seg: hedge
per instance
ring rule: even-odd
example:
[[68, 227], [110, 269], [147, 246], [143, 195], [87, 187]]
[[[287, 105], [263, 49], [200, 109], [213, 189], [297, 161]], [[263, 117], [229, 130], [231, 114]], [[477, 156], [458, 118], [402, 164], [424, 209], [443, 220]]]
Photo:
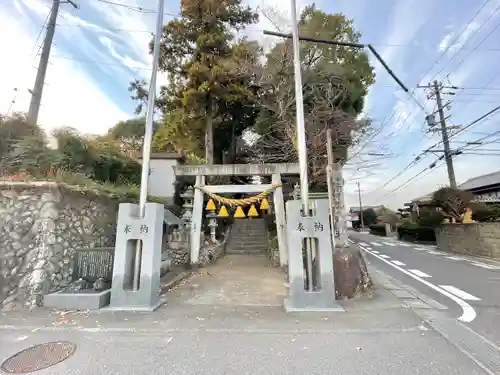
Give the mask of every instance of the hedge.
[[387, 235], [386, 231], [385, 224], [376, 224], [374, 225], [370, 225], [370, 233], [376, 235], [382, 236], [386, 236]]
[[436, 237], [434, 228], [430, 227], [417, 227], [413, 228], [403, 227], [399, 227], [397, 230], [399, 239], [409, 241], [435, 242], [436, 242]]

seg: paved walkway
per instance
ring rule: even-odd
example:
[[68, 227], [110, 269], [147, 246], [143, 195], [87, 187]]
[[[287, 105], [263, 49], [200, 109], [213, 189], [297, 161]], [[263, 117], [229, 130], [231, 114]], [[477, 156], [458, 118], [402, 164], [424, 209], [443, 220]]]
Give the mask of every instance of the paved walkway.
[[68, 340], [78, 345], [75, 354], [65, 361], [38, 374], [95, 374], [119, 375], [153, 374], [256, 374], [267, 373], [289, 375], [309, 374], [344, 375], [485, 374], [483, 370], [431, 328], [408, 306], [413, 305], [427, 310], [431, 307], [419, 305], [415, 297], [400, 290], [399, 296], [386, 290], [398, 291], [398, 286], [390, 286], [378, 275], [375, 280], [377, 287], [373, 294], [355, 301], [343, 301], [346, 313], [330, 314], [285, 314], [281, 306], [285, 291], [283, 273], [267, 265], [266, 258], [241, 255], [223, 258], [216, 264], [204, 269], [169, 293], [169, 302], [154, 313], [125, 313], [51, 312], [41, 309], [28, 313], [10, 313], [0, 316], [0, 356], [1, 360], [31, 345], [56, 340]]

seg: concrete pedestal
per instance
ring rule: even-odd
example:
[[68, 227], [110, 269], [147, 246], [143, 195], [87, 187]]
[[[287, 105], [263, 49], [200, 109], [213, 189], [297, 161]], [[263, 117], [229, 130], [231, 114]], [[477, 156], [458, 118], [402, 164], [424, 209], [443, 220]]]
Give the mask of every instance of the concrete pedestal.
[[[330, 222], [329, 221], [329, 199], [311, 200], [314, 215], [305, 218], [301, 213], [302, 207], [300, 200], [291, 200], [286, 203], [286, 209], [288, 244], [289, 251], [288, 259], [289, 297], [285, 302], [285, 308], [287, 312], [301, 312], [344, 311], [342, 307], [338, 305], [335, 299], [335, 288], [334, 281]], [[318, 287], [313, 291], [305, 290], [305, 282], [306, 278], [302, 253], [303, 240], [310, 237], [315, 243], [315, 254], [316, 272], [313, 278], [317, 280]]]
[[[159, 299], [161, 259], [164, 205], [155, 203], [146, 203], [144, 218], [139, 218], [139, 205], [126, 203], [119, 206], [112, 284], [109, 310], [118, 310], [153, 311], [165, 301]], [[140, 281], [138, 290], [133, 290], [134, 268], [136, 253], [136, 244], [138, 240], [142, 241], [142, 250], [140, 258]]]

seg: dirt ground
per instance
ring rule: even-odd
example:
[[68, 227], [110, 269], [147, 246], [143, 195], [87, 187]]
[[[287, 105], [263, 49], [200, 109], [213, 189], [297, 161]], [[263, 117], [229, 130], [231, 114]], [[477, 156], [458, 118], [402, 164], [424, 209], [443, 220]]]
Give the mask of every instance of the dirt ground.
[[170, 305], [180, 303], [191, 305], [207, 305], [225, 307], [263, 306], [274, 307], [282, 306], [285, 293], [285, 274], [278, 268], [272, 267], [267, 257], [253, 254], [243, 254], [241, 255], [227, 255], [216, 263], [203, 269], [180, 285], [174, 290], [169, 292]]

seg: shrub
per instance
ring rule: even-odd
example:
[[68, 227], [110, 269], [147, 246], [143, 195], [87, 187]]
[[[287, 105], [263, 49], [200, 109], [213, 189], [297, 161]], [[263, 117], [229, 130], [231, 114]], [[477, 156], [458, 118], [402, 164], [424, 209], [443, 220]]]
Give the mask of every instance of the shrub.
[[436, 242], [435, 232], [434, 228], [430, 227], [417, 226], [412, 228], [406, 227], [399, 227], [397, 230], [398, 234], [398, 238], [402, 240], [413, 241], [432, 242]]
[[369, 208], [362, 211], [363, 218], [363, 221], [365, 226], [369, 226], [375, 224], [377, 221], [377, 215], [373, 208]]
[[435, 206], [439, 207], [442, 209], [446, 216], [453, 218], [458, 221], [462, 220], [461, 219], [461, 215], [470, 204], [474, 198], [473, 194], [468, 191], [461, 190], [448, 187], [443, 187], [434, 192], [432, 200]]
[[500, 205], [478, 205], [472, 208], [473, 212], [472, 219], [479, 222], [485, 222], [500, 221]]
[[444, 216], [441, 212], [435, 211], [430, 211], [428, 212], [424, 212], [418, 217], [417, 222], [418, 220], [418, 225], [422, 227], [427, 227], [434, 228], [438, 227], [442, 224], [444, 220]]
[[412, 218], [403, 218], [400, 227], [407, 228], [415, 228], [419, 226]]
[[386, 231], [385, 226], [384, 224], [373, 224], [375, 225], [370, 225], [370, 233], [376, 235], [382, 236], [386, 236], [387, 235]]

